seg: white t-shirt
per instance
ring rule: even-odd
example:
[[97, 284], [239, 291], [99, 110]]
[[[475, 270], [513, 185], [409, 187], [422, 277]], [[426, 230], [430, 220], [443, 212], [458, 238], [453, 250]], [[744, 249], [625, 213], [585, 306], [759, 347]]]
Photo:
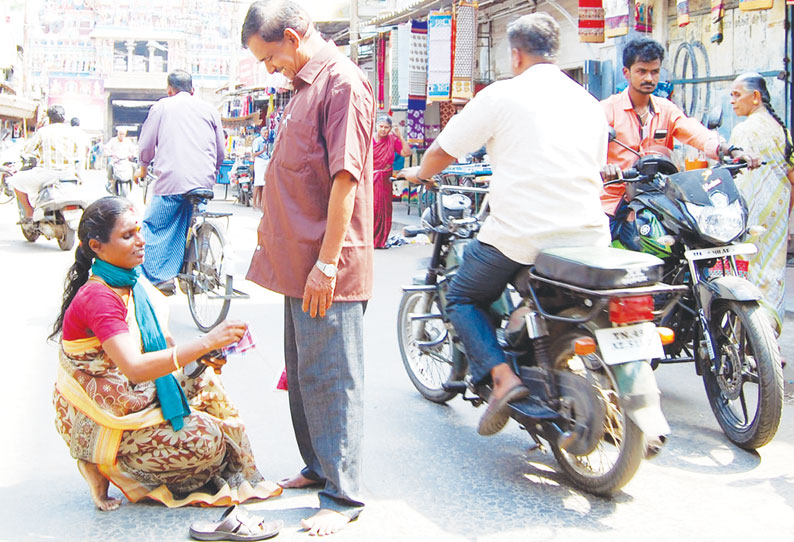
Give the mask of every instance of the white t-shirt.
[[529, 265], [541, 249], [566, 246], [607, 246], [610, 242], [608, 220], [602, 209], [599, 198], [602, 188], [600, 169], [606, 164], [608, 128], [602, 108], [596, 99], [555, 65], [545, 63], [534, 65], [514, 78], [493, 83], [483, 90], [459, 113], [452, 118], [436, 140], [447, 154], [460, 158], [486, 144], [493, 171], [490, 186], [490, 212], [478, 236], [478, 240], [495, 247], [511, 260]]

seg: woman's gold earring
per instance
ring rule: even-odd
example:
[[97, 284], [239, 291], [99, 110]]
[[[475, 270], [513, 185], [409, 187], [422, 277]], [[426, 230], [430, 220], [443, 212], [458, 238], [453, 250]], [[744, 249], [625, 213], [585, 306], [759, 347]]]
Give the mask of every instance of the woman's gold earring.
[[753, 104], [756, 105], [758, 105], [759, 102], [757, 100], [753, 100]]

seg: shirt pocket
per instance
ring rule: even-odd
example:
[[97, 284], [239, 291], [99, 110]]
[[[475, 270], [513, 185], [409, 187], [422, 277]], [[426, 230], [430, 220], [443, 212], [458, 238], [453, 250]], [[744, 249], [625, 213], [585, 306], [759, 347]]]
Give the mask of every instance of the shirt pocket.
[[312, 162], [317, 160], [318, 156], [322, 156], [322, 151], [319, 147], [316, 136], [316, 127], [306, 121], [290, 118], [282, 125], [280, 137], [280, 166], [293, 171], [302, 171], [309, 167]]

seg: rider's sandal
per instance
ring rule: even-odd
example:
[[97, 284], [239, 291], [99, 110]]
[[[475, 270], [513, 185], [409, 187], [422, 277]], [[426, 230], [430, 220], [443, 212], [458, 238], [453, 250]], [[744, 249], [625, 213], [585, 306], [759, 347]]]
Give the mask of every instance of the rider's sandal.
[[510, 411], [508, 405], [510, 402], [526, 398], [530, 395], [530, 390], [525, 386], [521, 384], [517, 384], [503, 395], [501, 398], [489, 404], [479, 423], [478, 432], [480, 435], [487, 436], [498, 433], [506, 424], [510, 417]]
[[235, 505], [226, 509], [218, 522], [200, 521], [193, 522], [190, 527], [190, 535], [195, 539], [205, 541], [227, 540], [236, 541], [255, 541], [268, 539], [277, 535], [285, 523], [281, 520], [265, 522], [263, 518], [252, 516], [241, 506]]

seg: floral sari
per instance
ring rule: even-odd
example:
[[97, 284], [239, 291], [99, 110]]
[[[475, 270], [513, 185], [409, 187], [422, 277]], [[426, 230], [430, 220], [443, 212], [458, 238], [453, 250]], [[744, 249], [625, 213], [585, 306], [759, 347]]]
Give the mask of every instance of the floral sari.
[[788, 210], [791, 186], [786, 174], [794, 166], [784, 159], [785, 142], [783, 129], [764, 109], [748, 116], [746, 120], [735, 126], [731, 135], [730, 143], [758, 156], [766, 163], [754, 170], [746, 170], [736, 178], [737, 185], [746, 199], [749, 208], [748, 225], [763, 225], [767, 231], [752, 241], [758, 246], [758, 252], [749, 258], [748, 279], [761, 289], [766, 303], [773, 309], [779, 334], [782, 327], [784, 312], [785, 272], [789, 214]]
[[[171, 508], [187, 505], [222, 506], [279, 495], [282, 488], [271, 482], [265, 481], [257, 469], [243, 423], [218, 378], [211, 369], [191, 380], [180, 370], [174, 374], [188, 399], [192, 414], [184, 419], [184, 427], [176, 433], [162, 415], [153, 381], [133, 385], [107, 356], [96, 336], [72, 341], [62, 340], [53, 402], [56, 410], [56, 427], [69, 448], [72, 457], [96, 464], [100, 472], [133, 502], [146, 498], [156, 500]], [[125, 300], [128, 309], [127, 323], [134, 337], [140, 337], [131, 297]]]

